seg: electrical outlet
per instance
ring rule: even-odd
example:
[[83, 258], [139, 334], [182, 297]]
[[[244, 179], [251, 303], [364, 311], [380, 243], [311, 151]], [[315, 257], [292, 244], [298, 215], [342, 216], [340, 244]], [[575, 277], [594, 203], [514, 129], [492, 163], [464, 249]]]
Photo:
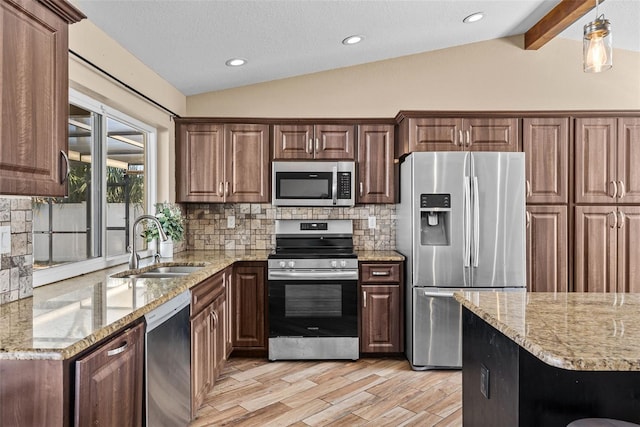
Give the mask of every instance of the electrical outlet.
[[0, 226], [0, 254], [5, 254], [11, 252], [11, 231], [10, 226]]
[[490, 372], [488, 368], [482, 364], [480, 366], [480, 391], [485, 398], [489, 399], [489, 392], [490, 376]]
[[376, 217], [374, 216], [369, 216], [368, 219], [368, 228], [371, 229], [375, 229], [376, 227]]
[[227, 217], [227, 228], [230, 229], [235, 228], [235, 216], [232, 215]]

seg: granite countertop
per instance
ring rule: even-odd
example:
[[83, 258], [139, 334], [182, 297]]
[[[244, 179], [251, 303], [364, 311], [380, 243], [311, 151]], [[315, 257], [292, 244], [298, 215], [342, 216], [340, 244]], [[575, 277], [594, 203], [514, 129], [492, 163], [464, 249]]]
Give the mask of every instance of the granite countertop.
[[[20, 300], [0, 306], [0, 359], [39, 359], [58, 360], [69, 359], [136, 320], [157, 307], [238, 261], [266, 261], [269, 254], [266, 250], [250, 251], [188, 251], [175, 254], [170, 262], [163, 262], [159, 265], [190, 265], [203, 266], [200, 270], [183, 277], [167, 279], [137, 279], [115, 278], [110, 276], [127, 270], [127, 264], [120, 265], [34, 289], [33, 297]], [[404, 257], [393, 251], [358, 251], [359, 261], [402, 261]], [[155, 266], [141, 267], [137, 272], [148, 270]], [[148, 263], [150, 259], [145, 259], [142, 263]]]
[[454, 295], [457, 301], [542, 361], [552, 366], [569, 370], [600, 371], [640, 371], [640, 294], [606, 293], [536, 293], [514, 292], [459, 292]]

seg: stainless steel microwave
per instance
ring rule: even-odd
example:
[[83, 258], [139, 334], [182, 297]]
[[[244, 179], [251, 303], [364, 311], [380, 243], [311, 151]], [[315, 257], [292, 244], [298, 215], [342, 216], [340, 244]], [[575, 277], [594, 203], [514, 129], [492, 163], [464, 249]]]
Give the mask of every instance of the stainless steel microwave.
[[277, 206], [327, 206], [346, 207], [355, 205], [355, 161], [314, 161], [274, 161], [272, 165], [272, 205]]

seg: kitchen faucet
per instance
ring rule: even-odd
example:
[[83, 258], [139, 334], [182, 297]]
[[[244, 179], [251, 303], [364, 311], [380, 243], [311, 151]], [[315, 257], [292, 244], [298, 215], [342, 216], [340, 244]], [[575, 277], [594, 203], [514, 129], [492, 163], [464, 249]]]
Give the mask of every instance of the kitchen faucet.
[[132, 245], [127, 248], [131, 253], [129, 261], [129, 269], [138, 269], [140, 257], [137, 253], [136, 246], [136, 237], [135, 233], [136, 227], [140, 221], [147, 219], [147, 220], [151, 220], [153, 224], [157, 227], [160, 237], [162, 241], [166, 241], [168, 238], [163, 229], [161, 224], [158, 219], [154, 216], [150, 215], [141, 215], [134, 221], [132, 229]]

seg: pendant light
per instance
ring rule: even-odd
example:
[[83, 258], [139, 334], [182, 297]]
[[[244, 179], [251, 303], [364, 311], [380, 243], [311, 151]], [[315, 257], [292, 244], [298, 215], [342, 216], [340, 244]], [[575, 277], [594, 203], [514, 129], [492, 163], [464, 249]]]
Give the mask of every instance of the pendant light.
[[584, 72], [595, 73], [608, 70], [612, 67], [612, 40], [611, 25], [609, 20], [605, 19], [603, 14], [598, 17], [598, 8], [599, 0], [596, 0], [596, 19], [584, 26], [583, 49], [583, 68]]

